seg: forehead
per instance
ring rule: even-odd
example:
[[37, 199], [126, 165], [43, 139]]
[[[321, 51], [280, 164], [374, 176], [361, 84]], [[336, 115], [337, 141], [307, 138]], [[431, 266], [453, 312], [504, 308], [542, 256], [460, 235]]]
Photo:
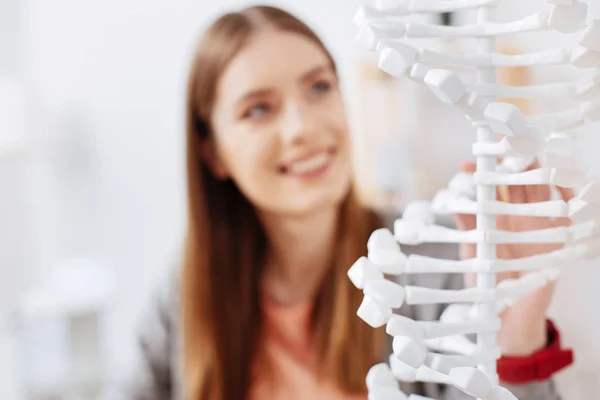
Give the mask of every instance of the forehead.
[[254, 35], [242, 50], [235, 56], [221, 76], [218, 87], [218, 97], [224, 101], [231, 100], [248, 91], [263, 87], [276, 87], [296, 82], [304, 74], [316, 66], [329, 64], [329, 59], [323, 50], [315, 43], [309, 39], [299, 34], [277, 30], [265, 30]]

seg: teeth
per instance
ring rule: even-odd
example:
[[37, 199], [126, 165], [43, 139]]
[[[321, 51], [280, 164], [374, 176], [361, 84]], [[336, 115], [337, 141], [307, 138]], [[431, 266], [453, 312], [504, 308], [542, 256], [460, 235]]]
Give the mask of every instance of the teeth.
[[331, 160], [331, 155], [327, 153], [321, 153], [310, 158], [304, 161], [294, 163], [290, 167], [290, 172], [296, 174], [304, 174], [312, 172], [316, 170], [325, 166]]

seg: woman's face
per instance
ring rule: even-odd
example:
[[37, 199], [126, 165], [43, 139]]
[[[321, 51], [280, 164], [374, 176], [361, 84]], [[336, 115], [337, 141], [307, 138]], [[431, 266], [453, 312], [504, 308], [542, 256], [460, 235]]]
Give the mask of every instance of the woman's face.
[[317, 45], [299, 34], [273, 30], [266, 30], [255, 35], [230, 63], [218, 82], [217, 97], [211, 121], [218, 159], [216, 173], [220, 178], [231, 178], [248, 199], [261, 211], [285, 214], [304, 214], [320, 208], [339, 204], [349, 189], [351, 175], [347, 121], [337, 79], [327, 56]]

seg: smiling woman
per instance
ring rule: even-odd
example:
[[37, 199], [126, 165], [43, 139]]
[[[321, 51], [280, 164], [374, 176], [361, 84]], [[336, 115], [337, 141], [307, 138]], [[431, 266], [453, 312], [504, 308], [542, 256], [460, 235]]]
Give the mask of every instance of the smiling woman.
[[260, 210], [283, 213], [303, 214], [341, 200], [346, 195], [350, 181], [348, 127], [333, 63], [322, 47], [296, 32], [279, 32], [274, 35], [271, 28], [254, 34], [253, 39], [236, 55], [220, 78], [217, 88], [217, 96], [210, 121], [215, 141], [202, 143], [205, 154], [213, 151], [212, 144], [218, 147], [218, 157], [210, 157], [213, 172], [222, 179], [232, 178], [244, 195]]
[[[201, 39], [191, 70], [188, 92], [188, 153], [189, 223], [182, 286], [186, 385], [192, 399], [290, 398], [292, 387], [314, 388], [304, 395], [313, 397], [323, 390], [335, 393], [364, 393], [364, 375], [381, 354], [382, 332], [371, 331], [354, 316], [362, 297], [353, 289], [346, 275], [347, 266], [362, 254], [364, 242], [376, 225], [374, 215], [357, 205], [352, 190], [348, 126], [333, 59], [313, 32], [304, 24], [283, 10], [269, 7], [255, 7], [225, 15], [214, 22]], [[284, 304], [296, 307], [297, 318], [284, 320], [294, 323], [292, 331], [301, 336], [283, 335], [274, 306]], [[295, 369], [283, 367], [299, 352], [308, 356], [299, 374], [285, 375]], [[291, 342], [296, 351], [280, 353], [282, 344]], [[315, 376], [325, 377], [323, 384]]]
[[[141, 328], [138, 366], [124, 388], [128, 399], [256, 400], [263, 399], [286, 399], [354, 400], [367, 398], [365, 378], [371, 366], [381, 361], [392, 343], [385, 341], [383, 331], [370, 328], [355, 315], [363, 297], [347, 277], [348, 267], [367, 252], [364, 245], [373, 231], [381, 226], [378, 217], [357, 202], [352, 182], [349, 132], [334, 61], [322, 43], [304, 23], [280, 9], [262, 6], [223, 15], [208, 28], [197, 47], [189, 77], [186, 117], [188, 209], [188, 224], [183, 267], [174, 269], [172, 278], [161, 285]], [[514, 315], [502, 337], [519, 339], [505, 344], [513, 355], [526, 357], [555, 343], [547, 340], [544, 302], [539, 308]], [[512, 387], [521, 400], [558, 400], [551, 380]], [[471, 398], [455, 389], [434, 385], [407, 384], [404, 392], [457, 400]], [[416, 277], [413, 285], [452, 289], [461, 288], [461, 276]], [[438, 319], [442, 307], [411, 308], [398, 310], [404, 315], [423, 320]], [[427, 255], [452, 258], [459, 249], [442, 247], [424, 249]], [[467, 230], [470, 221], [460, 220]]]

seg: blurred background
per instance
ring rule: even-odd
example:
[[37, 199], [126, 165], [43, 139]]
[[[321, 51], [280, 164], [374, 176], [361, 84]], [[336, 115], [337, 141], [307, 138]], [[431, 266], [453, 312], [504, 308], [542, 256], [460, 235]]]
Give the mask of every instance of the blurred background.
[[[220, 12], [249, 4], [240, 0], [115, 0], [93, 1], [59, 0], [0, 0], [0, 269], [0, 399], [96, 399], [106, 381], [122, 373], [131, 361], [136, 322], [148, 293], [163, 271], [177, 263], [185, 224], [185, 193], [183, 169], [183, 109], [187, 70], [193, 46], [204, 26]], [[435, 101], [429, 92], [406, 81], [392, 80], [376, 70], [373, 60], [354, 41], [353, 13], [364, 0], [281, 0], [268, 2], [295, 12], [317, 30], [337, 58], [353, 124], [358, 180], [364, 200], [380, 208], [398, 209], [408, 200], [429, 198], [453, 176], [460, 160], [469, 159], [473, 130], [458, 112]], [[600, 302], [600, 270], [597, 261], [568, 267], [558, 287], [551, 313], [563, 330], [565, 344], [576, 349], [576, 364], [558, 377], [565, 399], [596, 398], [600, 379], [600, 315], [595, 308]], [[501, 49], [512, 52], [558, 47], [574, 38], [539, 33], [500, 41]], [[500, 71], [499, 78], [514, 85], [556, 80], [576, 74], [572, 70], [555, 67], [537, 71], [520, 70]], [[543, 7], [544, 0], [505, 0], [498, 11], [498, 18], [505, 21], [524, 16]], [[583, 163], [597, 169], [598, 134], [593, 126], [583, 133], [579, 143]], [[427, 45], [450, 51], [466, 51], [471, 45], [438, 40]], [[525, 104], [526, 108], [556, 111], [569, 105], [549, 98], [542, 104]], [[473, 13], [459, 13], [450, 19], [454, 24], [472, 20]], [[600, 3], [590, 0], [590, 17], [600, 18]]]

